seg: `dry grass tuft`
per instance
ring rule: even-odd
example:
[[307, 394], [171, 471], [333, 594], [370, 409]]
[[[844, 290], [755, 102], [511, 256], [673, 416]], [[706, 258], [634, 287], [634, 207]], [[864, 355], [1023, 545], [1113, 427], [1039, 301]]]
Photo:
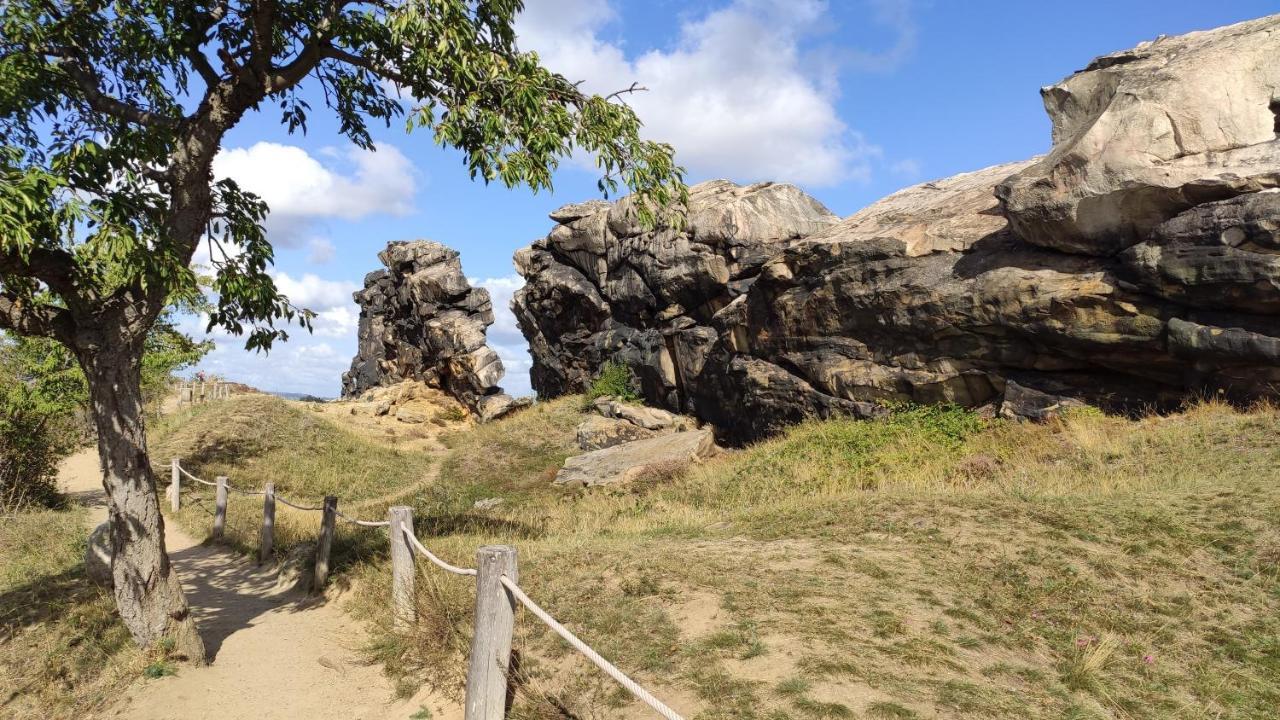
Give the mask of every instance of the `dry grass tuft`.
[[82, 561], [85, 515], [83, 509], [67, 511], [43, 511], [23, 513], [0, 521], [0, 716], [12, 719], [81, 717], [105, 706], [115, 693], [140, 676], [148, 659], [134, 644], [117, 616], [111, 594], [91, 584], [84, 574]]

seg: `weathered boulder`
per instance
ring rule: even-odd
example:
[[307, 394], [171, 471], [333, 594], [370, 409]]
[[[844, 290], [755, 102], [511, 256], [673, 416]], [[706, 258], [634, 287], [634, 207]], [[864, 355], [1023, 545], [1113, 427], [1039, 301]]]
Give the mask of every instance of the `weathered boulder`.
[[1269, 190], [1280, 178], [1280, 15], [1213, 31], [1166, 39], [1103, 58], [1046, 92], [1056, 143], [1047, 156], [910, 187], [841, 221], [791, 186], [767, 184], [738, 187], [720, 180], [692, 187], [686, 226], [642, 231], [627, 199], [558, 211], [551, 234], [516, 254], [517, 269], [528, 281], [512, 304], [533, 352], [533, 387], [546, 396], [582, 391], [606, 361], [629, 366], [647, 403], [709, 421], [730, 441], [752, 440], [809, 417], [873, 417], [894, 401], [995, 407], [1004, 415], [1043, 418], [1078, 400], [1116, 409], [1159, 407], [1205, 390], [1243, 398], [1280, 394], [1280, 194]]
[[596, 415], [592, 415], [579, 424], [576, 430], [576, 438], [579, 448], [588, 451], [612, 447], [637, 440], [655, 437], [657, 433], [634, 424], [628, 421]]
[[1141, 241], [1159, 224], [1197, 205], [1280, 185], [1280, 139], [1280, 15], [1146, 43], [1133, 49], [1097, 58], [1085, 69], [1041, 91], [1053, 125], [1054, 148], [1044, 159], [1001, 183], [998, 191], [1014, 230], [1028, 243], [1089, 255], [1109, 255]]
[[686, 426], [686, 419], [665, 410], [622, 402], [605, 396], [596, 400], [593, 406], [604, 418], [616, 418], [646, 430], [654, 431], [690, 429]]
[[[477, 414], [482, 421], [492, 420], [526, 404], [503, 393], [498, 384], [505, 372], [497, 353], [486, 344], [485, 331], [494, 321], [490, 296], [484, 288], [472, 288], [463, 273], [457, 252], [439, 243], [422, 240], [410, 242], [391, 242], [378, 256], [386, 268], [366, 275], [364, 289], [353, 294], [361, 309], [358, 334], [358, 351], [350, 370], [343, 375], [343, 397], [355, 397], [372, 388], [414, 379], [447, 392]], [[424, 421], [404, 418], [408, 422]]]
[[110, 529], [110, 522], [103, 522], [92, 531], [87, 542], [84, 559], [86, 574], [90, 581], [101, 587], [110, 588], [114, 585], [112, 569], [113, 550], [111, 546]]
[[623, 483], [642, 477], [656, 469], [664, 470], [676, 466], [686, 466], [710, 457], [719, 452], [710, 428], [662, 435], [589, 452], [567, 459], [553, 482], [557, 485], [575, 487], [590, 487]]

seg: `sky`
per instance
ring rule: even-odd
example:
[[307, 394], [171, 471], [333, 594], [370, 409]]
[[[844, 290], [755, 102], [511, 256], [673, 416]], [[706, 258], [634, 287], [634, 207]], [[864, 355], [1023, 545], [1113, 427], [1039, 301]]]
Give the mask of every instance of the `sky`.
[[[742, 183], [770, 180], [795, 183], [843, 217], [902, 187], [1045, 152], [1050, 146], [1050, 127], [1037, 91], [1086, 66], [1092, 58], [1159, 37], [1205, 29], [1280, 12], [1277, 0], [1074, 0], [1071, 4], [982, 0], [528, 0], [516, 26], [521, 49], [537, 51], [547, 66], [593, 91], [608, 93], [638, 82], [649, 90], [628, 98], [643, 122], [646, 137], [672, 143], [691, 183], [723, 177]], [[535, 193], [472, 182], [458, 153], [437, 147], [427, 131], [406, 133], [402, 122], [374, 130], [377, 152], [359, 151], [342, 138], [317, 97], [306, 134], [289, 134], [273, 110], [249, 116], [226, 137], [214, 171], [261, 195], [271, 208], [266, 230], [276, 249], [275, 280], [294, 303], [318, 312], [313, 334], [298, 329], [266, 355], [243, 350], [243, 340], [215, 333], [216, 348], [198, 367], [267, 390], [335, 397], [355, 351], [359, 310], [351, 298], [366, 273], [381, 267], [375, 255], [390, 241], [428, 238], [459, 249], [467, 277], [491, 291], [497, 316], [488, 338], [508, 369], [503, 386], [515, 395], [530, 394], [528, 351], [507, 305], [521, 282], [510, 261], [515, 251], [551, 231], [548, 213], [566, 203], [598, 197], [597, 176], [587, 162], [565, 162], [556, 174], [554, 192]], [[203, 323], [187, 317], [183, 328], [203, 338]]]

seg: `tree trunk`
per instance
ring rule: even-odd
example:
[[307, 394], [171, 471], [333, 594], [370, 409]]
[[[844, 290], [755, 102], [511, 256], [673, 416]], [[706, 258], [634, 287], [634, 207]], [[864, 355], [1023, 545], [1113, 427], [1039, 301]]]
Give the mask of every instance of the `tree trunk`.
[[176, 655], [201, 664], [205, 659], [204, 644], [196, 629], [178, 577], [167, 555], [156, 483], [147, 452], [140, 380], [142, 341], [140, 337], [119, 342], [93, 343], [92, 349], [81, 349], [80, 360], [89, 382], [92, 411], [97, 430], [100, 463], [109, 504], [115, 599], [120, 616], [136, 641], [146, 648], [168, 638]]

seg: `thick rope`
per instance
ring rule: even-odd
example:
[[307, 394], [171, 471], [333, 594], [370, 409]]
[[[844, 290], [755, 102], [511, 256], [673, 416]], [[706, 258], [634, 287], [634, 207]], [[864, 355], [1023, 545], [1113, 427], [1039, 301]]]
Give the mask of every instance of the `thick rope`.
[[322, 511], [324, 506], [306, 506], [294, 504], [282, 496], [278, 494], [275, 497], [276, 501], [293, 508], [305, 511]]
[[470, 576], [474, 576], [478, 573], [475, 569], [461, 568], [450, 564], [440, 559], [418, 541], [408, 526], [402, 522], [399, 526], [401, 530], [411, 542], [411, 546], [415, 547], [425, 557], [443, 570], [459, 575]]
[[209, 482], [198, 477], [188, 471], [179, 464], [178, 468], [180, 472], [196, 482], [209, 486], [215, 486], [216, 482]]
[[390, 521], [369, 521], [352, 518], [344, 514], [340, 511], [335, 511], [337, 516], [347, 522], [363, 527], [387, 527], [390, 525]]
[[668, 720], [684, 720], [680, 715], [663, 703], [605, 659], [547, 613], [530, 598], [514, 582], [504, 575], [500, 577], [501, 583], [529, 610], [562, 638], [630, 692], [637, 698]]

